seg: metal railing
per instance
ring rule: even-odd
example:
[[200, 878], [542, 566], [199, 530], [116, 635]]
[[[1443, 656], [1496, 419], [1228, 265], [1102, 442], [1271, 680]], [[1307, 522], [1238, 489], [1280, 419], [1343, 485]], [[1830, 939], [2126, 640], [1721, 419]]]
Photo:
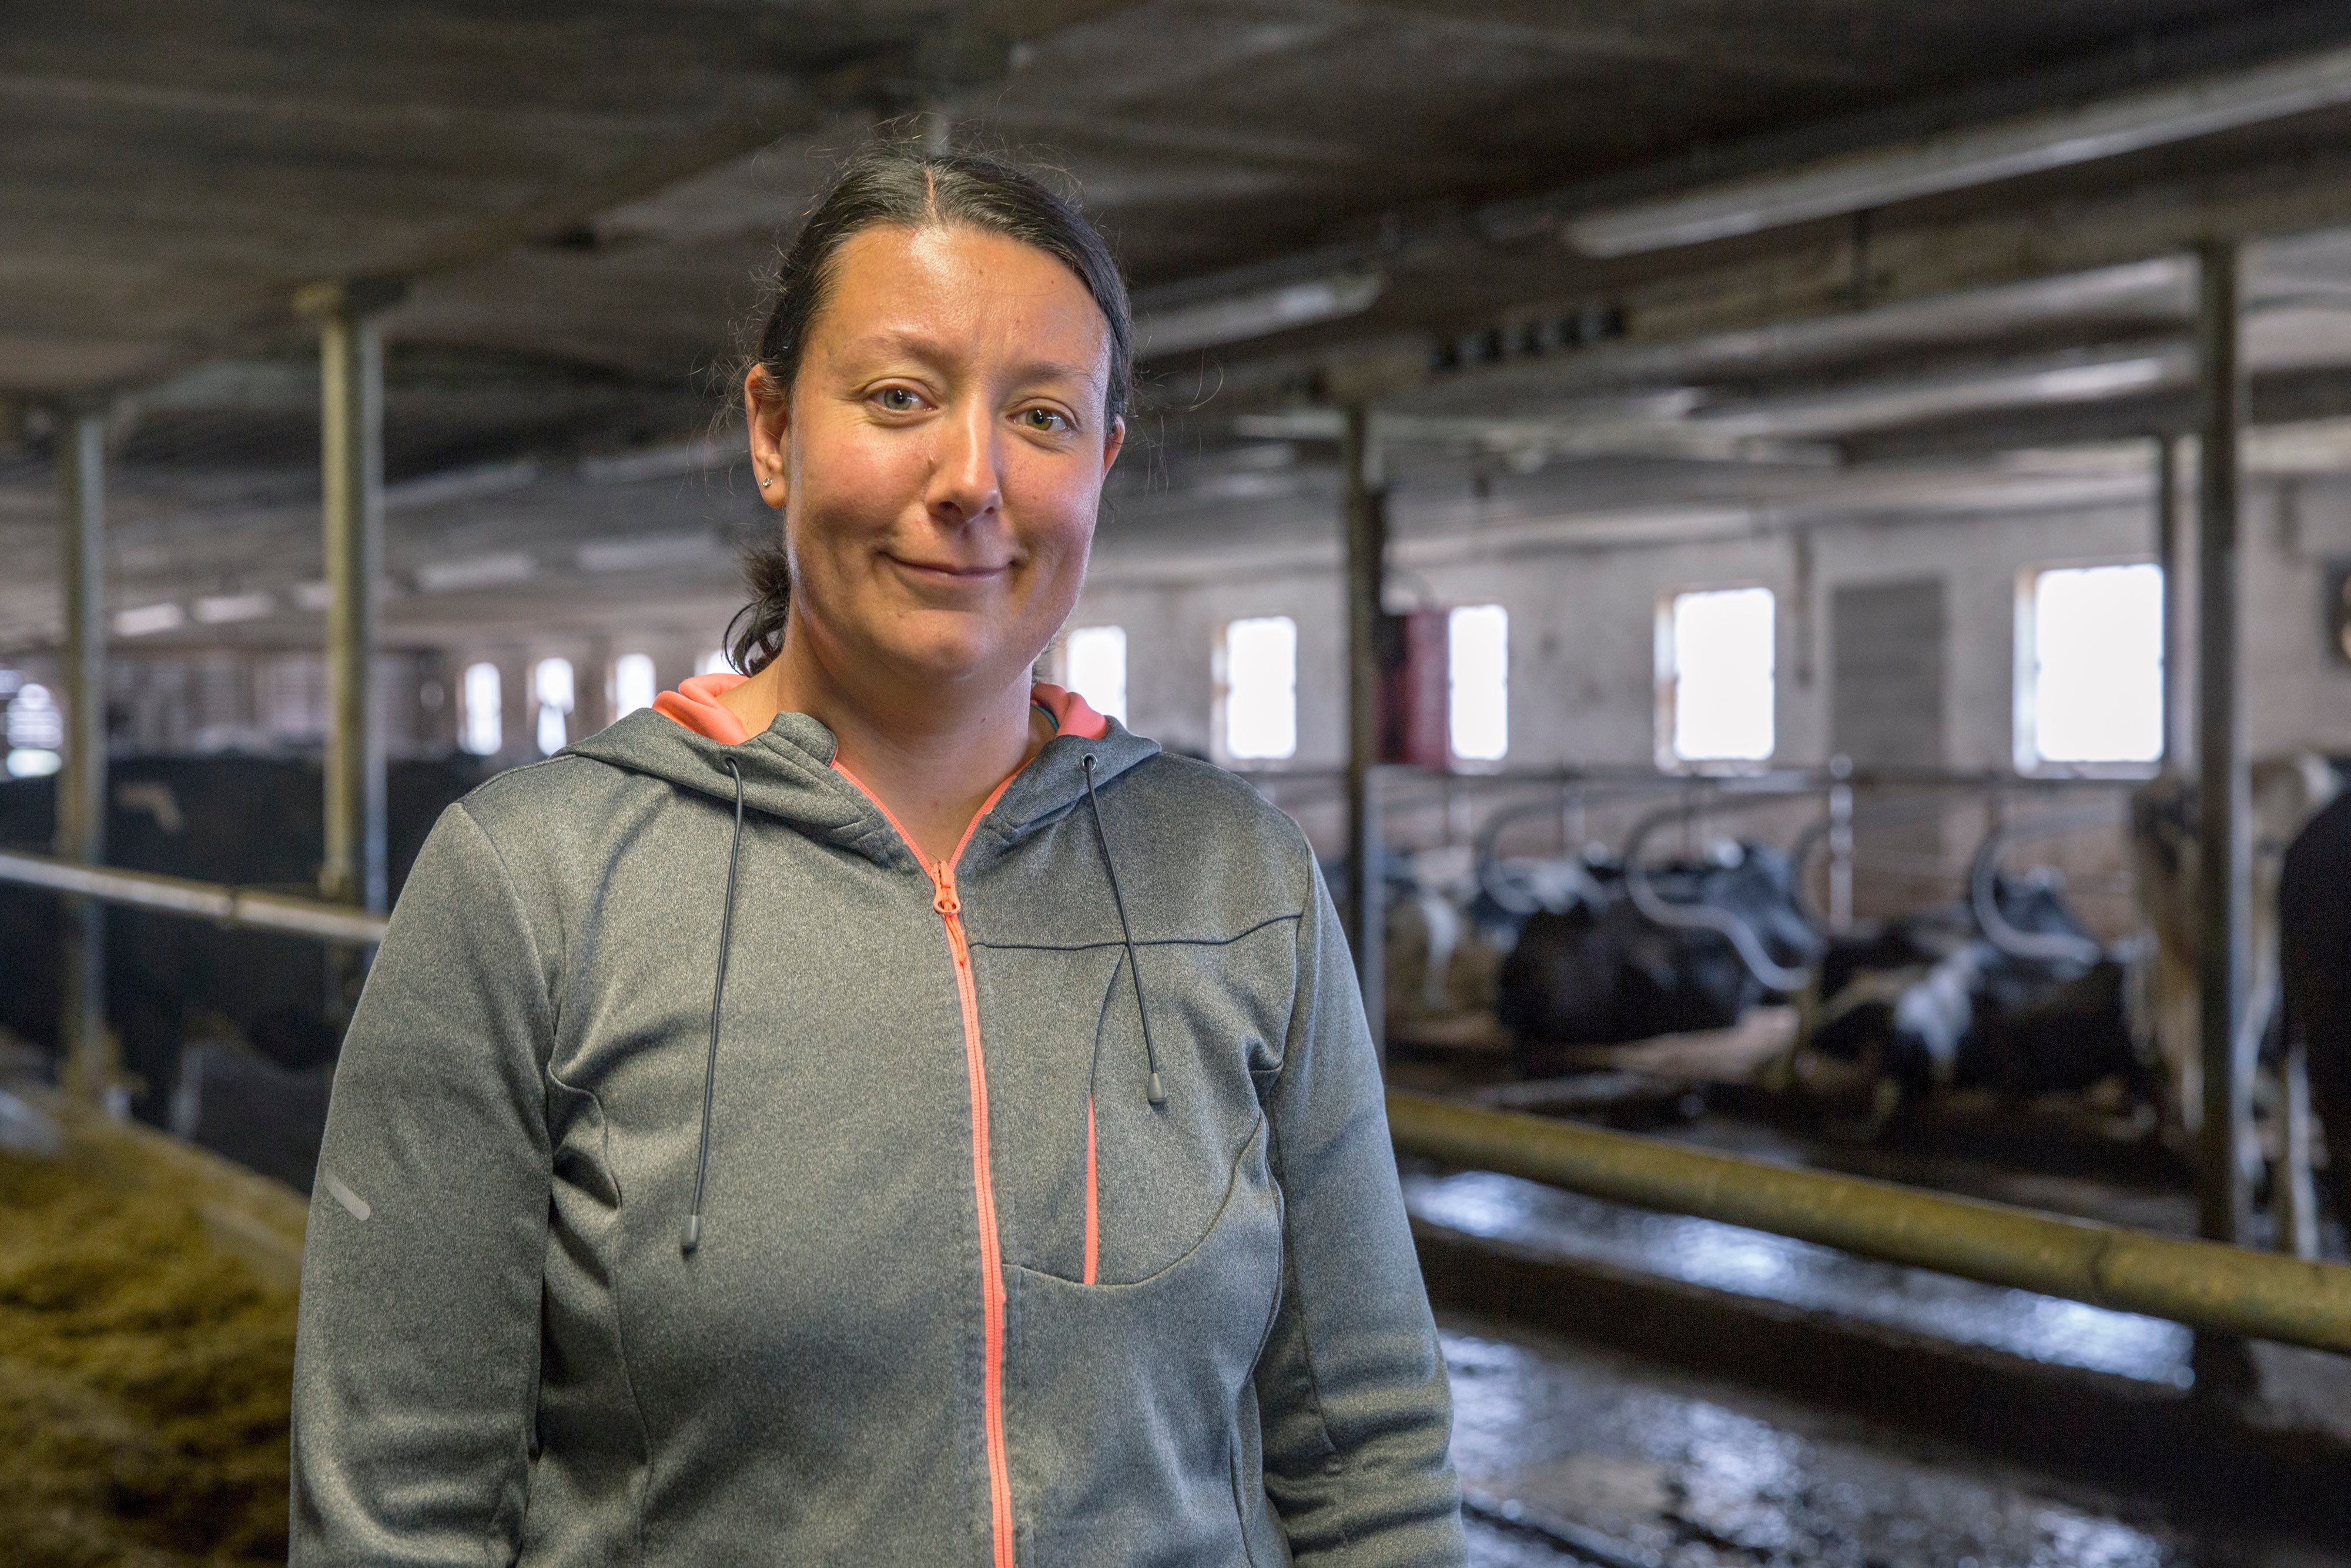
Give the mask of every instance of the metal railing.
[[127, 906], [213, 920], [223, 925], [278, 932], [343, 946], [366, 946], [381, 942], [389, 919], [347, 904], [152, 873], [89, 865], [28, 852], [0, 850], [0, 881]]
[[1605, 1200], [1746, 1227], [1897, 1264], [2172, 1321], [2199, 1330], [2351, 1354], [2351, 1267], [2112, 1226], [1865, 1178], [1780, 1166], [1541, 1116], [1485, 1109], [1416, 1093], [1389, 1091], [1386, 1110], [1397, 1152], [1522, 1177]]

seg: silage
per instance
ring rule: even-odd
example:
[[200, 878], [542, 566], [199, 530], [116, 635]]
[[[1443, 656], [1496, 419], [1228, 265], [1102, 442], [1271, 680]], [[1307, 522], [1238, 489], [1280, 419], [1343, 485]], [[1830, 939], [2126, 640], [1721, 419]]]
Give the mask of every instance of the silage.
[[212, 1249], [193, 1204], [157, 1183], [129, 1180], [83, 1149], [52, 1161], [0, 1155], [0, 1559], [37, 1568], [157, 1568], [285, 1561], [287, 1526], [288, 1399], [295, 1323], [295, 1292], [266, 1284], [242, 1264]]

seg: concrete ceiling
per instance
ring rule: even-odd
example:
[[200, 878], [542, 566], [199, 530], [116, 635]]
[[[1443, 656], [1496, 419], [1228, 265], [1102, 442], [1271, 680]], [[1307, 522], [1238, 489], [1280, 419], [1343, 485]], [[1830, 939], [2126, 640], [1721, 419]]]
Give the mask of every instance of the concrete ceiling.
[[[2351, 413], [2351, 98], [2328, 73], [2351, 39], [2351, 13], [2218, 1], [1575, 0], [1563, 4], [1007, 0], [585, 0], [571, 6], [112, 2], [17, 16], [0, 47], [0, 551], [31, 568], [0, 581], [0, 649], [55, 636], [48, 432], [58, 410], [97, 406], [114, 422], [117, 603], [267, 591], [279, 609], [236, 634], [307, 637], [299, 584], [315, 575], [316, 371], [291, 294], [314, 279], [392, 276], [410, 292], [387, 318], [394, 634], [441, 635], [477, 610], [461, 568], [509, 572], [496, 598], [509, 617], [575, 618], [598, 597], [727, 596], [727, 544], [763, 517], [714, 464], [715, 399], [778, 239], [840, 154], [879, 120], [925, 110], [965, 144], [1012, 151], [1066, 170], [1119, 247], [1159, 342], [1144, 434], [1156, 447], [1120, 479], [1121, 529], [1190, 530], [1221, 498], [1317, 508], [1331, 402], [1371, 398], [1413, 484], [1597, 464], [1659, 507], [1708, 494], [1724, 465], [1884, 507], [1912, 474], [1938, 497], [1972, 459], [2024, 444], [2109, 441], [2186, 421], [2192, 242], [2212, 235], [2263, 235], [2248, 269], [2256, 417], [2319, 422]], [[1748, 232], [1618, 256], [1594, 252], [1595, 227], [1708, 202], [1757, 208]], [[1985, 163], [1983, 148], [2058, 145], [2121, 122], [2099, 154]], [[1277, 294], [1319, 288], [1348, 302], [1332, 319], [1285, 325]], [[1820, 204], [1818, 191], [1854, 182], [1881, 193]]]

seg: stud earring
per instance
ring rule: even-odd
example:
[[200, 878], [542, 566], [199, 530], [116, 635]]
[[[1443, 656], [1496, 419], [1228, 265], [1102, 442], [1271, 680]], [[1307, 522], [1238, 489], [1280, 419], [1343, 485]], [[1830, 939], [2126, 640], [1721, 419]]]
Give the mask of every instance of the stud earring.
[[768, 487], [773, 481], [769, 478], [763, 477], [760, 481], [761, 487]]

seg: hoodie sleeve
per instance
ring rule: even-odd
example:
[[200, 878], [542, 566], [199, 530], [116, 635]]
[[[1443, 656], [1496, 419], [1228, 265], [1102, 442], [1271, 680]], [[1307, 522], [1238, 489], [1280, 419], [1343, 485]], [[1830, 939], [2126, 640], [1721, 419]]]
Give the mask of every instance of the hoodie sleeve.
[[308, 1227], [294, 1377], [290, 1563], [294, 1568], [364, 1563], [375, 1568], [511, 1562], [519, 1535], [539, 1359], [541, 1281], [551, 1178], [541, 1073], [552, 1018], [541, 954], [496, 847], [461, 802], [444, 812], [417, 859], [348, 1029], [338, 1067]]
[[1263, 1427], [1265, 1484], [1298, 1563], [1359, 1568], [1456, 1568], [1465, 1561], [1456, 1479], [1447, 1457], [1451, 1416], [1447, 1383], [1400, 1193], [1381, 1080], [1350, 956], [1332, 903], [1309, 855], [1311, 892], [1299, 929], [1299, 982], [1280, 1071], [1267, 1098], [1277, 1178], [1284, 1195], [1285, 1289], [1255, 1376]]

